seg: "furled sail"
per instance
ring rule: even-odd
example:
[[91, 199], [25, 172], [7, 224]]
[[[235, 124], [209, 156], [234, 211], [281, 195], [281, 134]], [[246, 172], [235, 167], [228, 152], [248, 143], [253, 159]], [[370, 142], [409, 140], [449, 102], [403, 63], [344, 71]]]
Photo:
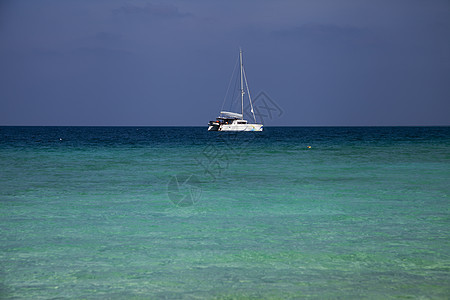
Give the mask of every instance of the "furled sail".
[[233, 118], [243, 119], [243, 115], [238, 113], [229, 112], [225, 111], [221, 111], [220, 114], [223, 115]]

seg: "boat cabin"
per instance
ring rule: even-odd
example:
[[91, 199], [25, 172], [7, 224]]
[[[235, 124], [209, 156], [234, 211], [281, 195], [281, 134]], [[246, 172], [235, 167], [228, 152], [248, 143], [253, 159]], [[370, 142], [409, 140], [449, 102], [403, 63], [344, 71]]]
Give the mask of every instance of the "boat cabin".
[[219, 122], [219, 124], [225, 124], [229, 125], [234, 124], [247, 124], [247, 121], [245, 120], [233, 118], [229, 118], [219, 117], [218, 119], [217, 117], [217, 122]]

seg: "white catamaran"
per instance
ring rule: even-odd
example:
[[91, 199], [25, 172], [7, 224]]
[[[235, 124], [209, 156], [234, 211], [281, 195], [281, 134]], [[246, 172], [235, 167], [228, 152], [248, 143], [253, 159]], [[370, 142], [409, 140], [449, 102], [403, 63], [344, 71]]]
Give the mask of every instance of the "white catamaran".
[[[215, 121], [210, 121], [209, 124], [208, 131], [263, 131], [263, 125], [256, 122], [254, 111], [246, 76], [243, 64], [242, 53], [241, 49], [239, 55], [240, 69], [240, 81], [241, 103], [241, 113], [237, 113], [225, 111], [221, 111], [219, 117], [217, 117]], [[248, 123], [247, 120], [243, 119], [244, 111], [244, 82], [246, 88], [249, 101], [250, 105], [251, 112], [255, 123]]]

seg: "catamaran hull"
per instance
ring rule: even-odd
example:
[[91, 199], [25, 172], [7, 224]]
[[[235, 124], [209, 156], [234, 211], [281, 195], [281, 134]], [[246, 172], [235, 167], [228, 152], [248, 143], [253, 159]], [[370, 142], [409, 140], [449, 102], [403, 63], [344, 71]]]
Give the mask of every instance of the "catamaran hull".
[[233, 124], [229, 125], [227, 124], [223, 124], [219, 126], [210, 126], [208, 127], [208, 131], [263, 131], [263, 125], [261, 124]]

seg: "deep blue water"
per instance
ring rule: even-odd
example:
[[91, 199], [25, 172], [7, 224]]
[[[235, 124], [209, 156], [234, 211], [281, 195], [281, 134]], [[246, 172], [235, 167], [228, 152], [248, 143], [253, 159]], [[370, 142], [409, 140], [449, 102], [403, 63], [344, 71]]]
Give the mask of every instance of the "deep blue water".
[[13, 299], [80, 298], [85, 299], [164, 298], [169, 299], [314, 298], [369, 299], [414, 298], [449, 299], [450, 292], [450, 127], [267, 127], [264, 132], [232, 133], [208, 132], [202, 127], [0, 127], [0, 298]]

